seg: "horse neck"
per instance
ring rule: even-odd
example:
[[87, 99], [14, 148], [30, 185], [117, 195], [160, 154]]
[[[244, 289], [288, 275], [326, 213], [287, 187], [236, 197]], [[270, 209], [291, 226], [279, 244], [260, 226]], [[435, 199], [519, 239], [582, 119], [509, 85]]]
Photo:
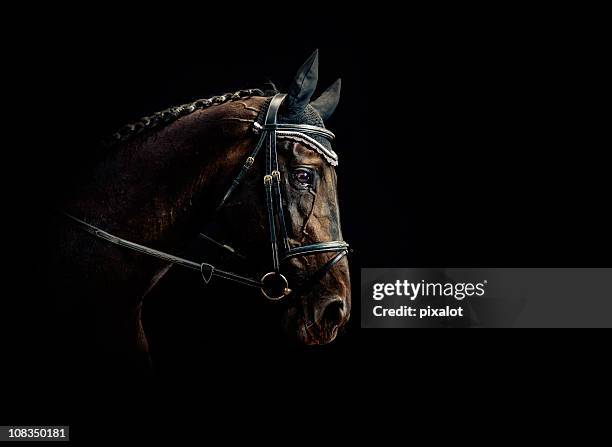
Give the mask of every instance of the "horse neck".
[[254, 108], [258, 102], [256, 98], [252, 98], [247, 108], [242, 102], [224, 104], [208, 110], [198, 111], [162, 129], [153, 135], [139, 137], [116, 148], [94, 171], [88, 182], [79, 192], [77, 197], [68, 204], [68, 211], [107, 231], [141, 243], [175, 244], [191, 234], [196, 235], [198, 227], [212, 210], [221, 193], [218, 188], [228, 186], [238, 167], [243, 161], [254, 140], [249, 128], [257, 113]]

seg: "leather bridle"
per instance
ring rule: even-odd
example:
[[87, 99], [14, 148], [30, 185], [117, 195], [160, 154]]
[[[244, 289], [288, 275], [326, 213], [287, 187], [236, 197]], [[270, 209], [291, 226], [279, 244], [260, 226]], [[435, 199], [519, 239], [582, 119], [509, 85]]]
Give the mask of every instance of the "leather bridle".
[[322, 137], [332, 142], [334, 134], [325, 128], [304, 124], [290, 124], [278, 123], [277, 118], [279, 109], [286, 95], [277, 93], [269, 103], [263, 126], [255, 122], [252, 130], [259, 135], [258, 142], [229, 187], [217, 209], [221, 209], [254, 163], [261, 149], [265, 146], [265, 174], [263, 178], [272, 258], [272, 270], [259, 280], [222, 270], [208, 263], [199, 263], [176, 256], [120, 238], [71, 215], [65, 214], [85, 231], [111, 243], [181, 266], [200, 271], [207, 285], [213, 276], [260, 289], [263, 295], [270, 300], [279, 300], [291, 293], [288, 281], [281, 271], [281, 265], [294, 257], [326, 253], [336, 253], [333, 257], [318, 269], [300, 286], [300, 291], [321, 280], [330, 270], [348, 254], [349, 245], [344, 241], [336, 240], [292, 247], [286, 228], [280, 180], [281, 176], [278, 165], [277, 142], [279, 138], [287, 138], [303, 142], [308, 147], [318, 152], [332, 165], [337, 165], [337, 156], [334, 152], [318, 142], [314, 137]]

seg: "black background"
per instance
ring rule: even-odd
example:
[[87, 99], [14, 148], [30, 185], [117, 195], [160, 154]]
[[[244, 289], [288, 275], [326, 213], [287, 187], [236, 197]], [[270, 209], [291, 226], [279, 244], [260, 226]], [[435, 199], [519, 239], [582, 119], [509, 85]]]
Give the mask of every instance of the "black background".
[[[427, 17], [408, 15], [391, 20], [387, 14], [355, 22], [346, 18], [281, 23], [270, 32], [267, 19], [227, 16], [222, 20], [148, 22], [76, 20], [65, 26], [57, 22], [37, 30], [43, 34], [32, 51], [18, 52], [21, 82], [27, 84], [24, 118], [15, 128], [19, 150], [11, 151], [6, 167], [21, 180], [10, 184], [7, 201], [17, 218], [17, 266], [34, 253], [44, 258], [35, 243], [43, 214], [98, 139], [123, 124], [169, 106], [238, 89], [259, 86], [269, 78], [283, 91], [300, 65], [315, 47], [320, 49], [320, 87], [325, 88], [338, 77], [343, 77], [342, 102], [328, 125], [337, 135], [339, 189], [344, 235], [356, 250], [351, 261], [356, 312], [349, 329], [333, 344], [288, 362], [304, 377], [343, 382], [344, 368], [332, 373], [344, 360], [351, 359], [352, 372], [381, 358], [406, 360], [422, 366], [437, 358], [448, 367], [477, 357], [462, 348], [477, 336], [433, 336], [411, 331], [367, 331], [357, 328], [359, 273], [360, 267], [556, 267], [610, 266], [609, 169], [607, 159], [604, 82], [607, 77], [598, 25], [587, 26], [579, 16], [568, 22], [551, 13], [481, 20], [475, 15], [457, 16], [439, 11]], [[167, 300], [152, 304], [145, 316], [154, 335], [163, 377], [185, 377], [208, 388], [231, 368], [235, 388], [247, 387], [245, 376], [282, 377], [290, 391], [297, 387], [288, 363], [274, 371], [267, 356], [254, 357], [233, 346], [223, 363], [211, 360], [208, 351], [197, 351], [197, 327], [184, 327], [177, 304]], [[29, 375], [50, 384], [61, 376], [68, 386], [88, 392], [105, 381], [100, 377], [79, 377], [78, 352], [58, 363], [52, 321], [29, 321], [41, 362], [26, 363]], [[44, 291], [38, 290], [25, 268], [10, 273], [31, 304], [44, 300]], [[517, 361], [508, 341], [500, 341], [505, 358], [491, 361], [498, 367]], [[194, 325], [207, 306], [199, 302], [187, 320]], [[534, 341], [537, 350], [551, 349], [547, 341]], [[78, 408], [68, 411], [73, 419]]]

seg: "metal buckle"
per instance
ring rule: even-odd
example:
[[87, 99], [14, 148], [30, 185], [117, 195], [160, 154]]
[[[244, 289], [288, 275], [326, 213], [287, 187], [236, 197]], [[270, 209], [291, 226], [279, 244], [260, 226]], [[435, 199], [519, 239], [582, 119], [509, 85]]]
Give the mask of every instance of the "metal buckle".
[[[273, 301], [277, 301], [290, 294], [292, 290], [288, 286], [288, 282], [284, 275], [276, 272], [270, 272], [261, 277], [261, 283], [264, 285], [260, 289], [263, 295], [268, 299]], [[282, 290], [282, 294], [277, 296], [272, 295], [267, 293], [266, 290], [265, 281], [273, 276], [278, 280], [282, 281], [282, 286], [280, 287]]]

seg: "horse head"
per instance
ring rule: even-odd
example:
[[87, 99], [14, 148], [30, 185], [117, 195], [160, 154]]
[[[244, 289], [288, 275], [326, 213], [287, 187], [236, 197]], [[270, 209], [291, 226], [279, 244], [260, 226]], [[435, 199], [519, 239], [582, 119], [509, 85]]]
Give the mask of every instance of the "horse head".
[[[61, 207], [81, 229], [104, 240], [92, 242], [77, 229], [60, 227], [58, 257], [53, 275], [55, 286], [78, 301], [85, 294], [101, 307], [99, 340], [116, 350], [123, 339], [146, 351], [146, 342], [140, 320], [141, 301], [172, 264], [199, 270], [207, 286], [212, 282], [220, 285], [229, 280], [260, 289], [266, 297], [280, 302], [284, 329], [302, 344], [323, 344], [332, 341], [348, 320], [351, 306], [351, 292], [347, 259], [348, 245], [342, 239], [337, 194], [336, 166], [339, 159], [331, 147], [332, 134], [323, 124], [337, 106], [340, 92], [339, 80], [311, 103], [317, 82], [318, 56], [316, 51], [300, 69], [287, 93], [268, 95], [259, 90], [249, 90], [197, 101], [160, 112], [122, 129], [113, 136], [114, 146]], [[201, 232], [205, 222], [213, 222], [223, 230], [223, 242], [215, 244], [227, 248], [226, 242], [238, 248], [249, 262], [231, 272], [204, 253], [195, 261], [181, 257]]]
[[[300, 69], [284, 98], [278, 94], [273, 98], [255, 98], [251, 101], [258, 104], [259, 111], [254, 121], [255, 129], [264, 129], [275, 97], [281, 101], [277, 117], [278, 131], [269, 137], [277, 139], [278, 204], [275, 208], [275, 229], [284, 236], [277, 242], [282, 245], [279, 270], [288, 281], [279, 287], [289, 286], [292, 290], [282, 299], [284, 308], [283, 323], [285, 330], [300, 342], [307, 344], [321, 344], [331, 342], [350, 317], [351, 295], [349, 272], [343, 246], [337, 192], [337, 179], [335, 169], [338, 159], [328, 138], [317, 133], [301, 133], [314, 129], [325, 129], [324, 121], [332, 115], [339, 101], [341, 81], [337, 80], [315, 100], [310, 102], [317, 85], [319, 52], [315, 52]], [[243, 188], [237, 188], [232, 199], [224, 204], [224, 212], [220, 213], [239, 240], [238, 245], [248, 248], [249, 258], [256, 258], [259, 265], [270, 265], [270, 217], [262, 200], [266, 195], [266, 185], [261, 176], [252, 175]], [[252, 169], [256, 172], [265, 172], [275, 154], [270, 155], [269, 147], [264, 147], [265, 157], [257, 158]], [[239, 208], [242, 219], [234, 218]]]

